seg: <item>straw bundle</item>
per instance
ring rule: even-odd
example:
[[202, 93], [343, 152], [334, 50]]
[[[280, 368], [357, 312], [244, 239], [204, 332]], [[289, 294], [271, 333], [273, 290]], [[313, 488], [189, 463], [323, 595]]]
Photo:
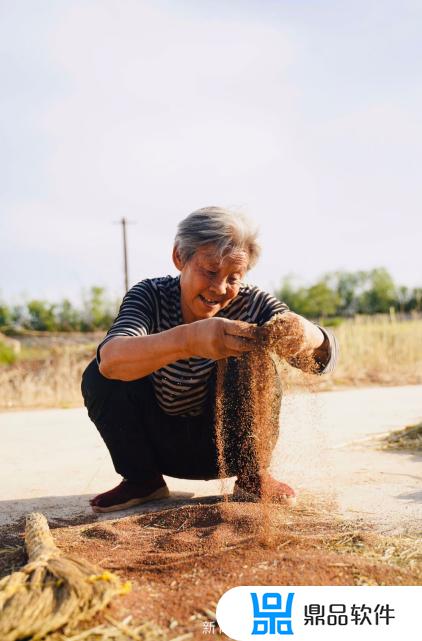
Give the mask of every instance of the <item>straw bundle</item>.
[[16, 641], [20, 639], [39, 640], [49, 632], [65, 627], [71, 630], [79, 621], [88, 619], [107, 605], [114, 596], [127, 593], [130, 589], [130, 583], [122, 583], [117, 576], [83, 560], [69, 557], [62, 554], [55, 544], [45, 517], [37, 512], [27, 515], [25, 533], [25, 544], [28, 555], [28, 563], [20, 570], [0, 580], [0, 641]]

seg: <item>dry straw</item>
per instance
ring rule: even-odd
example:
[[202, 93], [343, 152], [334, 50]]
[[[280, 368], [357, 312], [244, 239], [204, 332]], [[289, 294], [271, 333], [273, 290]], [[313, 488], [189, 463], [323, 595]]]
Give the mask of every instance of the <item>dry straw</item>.
[[121, 582], [117, 576], [83, 560], [66, 556], [56, 547], [46, 519], [41, 513], [32, 513], [27, 516], [25, 532], [25, 543], [28, 555], [28, 564], [0, 581], [0, 641], [17, 641], [21, 639], [30, 639], [34, 641], [41, 639], [49, 632], [63, 628], [71, 630], [78, 622], [88, 619], [101, 610], [117, 595], [126, 594], [130, 589], [130, 584]]

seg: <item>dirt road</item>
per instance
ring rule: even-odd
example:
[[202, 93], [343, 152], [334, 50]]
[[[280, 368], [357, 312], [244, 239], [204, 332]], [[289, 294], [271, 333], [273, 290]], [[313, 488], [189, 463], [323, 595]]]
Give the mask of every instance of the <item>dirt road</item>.
[[[348, 517], [372, 522], [383, 533], [415, 533], [422, 528], [422, 455], [379, 451], [374, 438], [383, 433], [422, 420], [422, 385], [390, 388], [367, 388], [315, 394], [292, 394], [284, 398], [281, 421], [281, 432], [272, 467], [277, 477], [294, 485], [300, 492], [334, 500], [336, 510]], [[0, 525], [14, 523], [30, 510], [42, 510], [53, 522], [62, 523], [92, 514], [88, 505], [89, 497], [116, 484], [119, 480], [114, 471], [105, 446], [87, 417], [85, 409], [20, 412], [0, 414], [0, 430], [2, 445], [2, 464], [0, 468]], [[221, 482], [191, 481], [167, 479], [176, 502], [190, 497], [221, 494]], [[233, 481], [226, 481], [225, 488], [230, 491]], [[156, 508], [152, 504], [147, 510]]]

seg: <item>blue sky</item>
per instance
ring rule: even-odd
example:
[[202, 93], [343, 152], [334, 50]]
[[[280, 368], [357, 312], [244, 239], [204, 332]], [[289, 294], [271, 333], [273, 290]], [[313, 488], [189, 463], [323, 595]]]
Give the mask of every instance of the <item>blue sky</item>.
[[212, 204], [241, 209], [260, 225], [263, 257], [248, 279], [271, 291], [283, 276], [292, 272], [308, 283], [326, 271], [387, 266], [398, 283], [422, 285], [421, 235], [422, 97], [422, 3], [414, 1], [392, 2], [313, 2], [134, 0], [0, 1], [0, 235], [0, 296], [10, 302], [33, 296], [56, 299], [66, 296], [78, 301], [82, 289], [98, 283], [114, 294], [121, 293], [123, 284], [120, 228], [113, 223], [124, 215], [135, 223], [129, 227], [130, 281], [174, 272], [170, 258], [176, 223], [193, 209]]

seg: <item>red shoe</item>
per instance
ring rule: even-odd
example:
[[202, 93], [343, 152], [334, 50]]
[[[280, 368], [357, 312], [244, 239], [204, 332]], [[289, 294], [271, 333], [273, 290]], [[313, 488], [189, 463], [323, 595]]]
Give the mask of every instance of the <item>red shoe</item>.
[[235, 483], [233, 494], [234, 499], [242, 501], [260, 501], [263, 497], [268, 499], [271, 503], [280, 503], [293, 507], [296, 503], [296, 496], [294, 490], [288, 485], [272, 478], [267, 472], [251, 479], [245, 478], [239, 478]]
[[153, 479], [142, 482], [131, 482], [124, 479], [119, 485], [109, 491], [100, 494], [90, 500], [90, 504], [94, 512], [109, 512], [126, 509], [150, 501], [157, 500], [169, 497], [169, 490], [162, 476], [162, 474]]

